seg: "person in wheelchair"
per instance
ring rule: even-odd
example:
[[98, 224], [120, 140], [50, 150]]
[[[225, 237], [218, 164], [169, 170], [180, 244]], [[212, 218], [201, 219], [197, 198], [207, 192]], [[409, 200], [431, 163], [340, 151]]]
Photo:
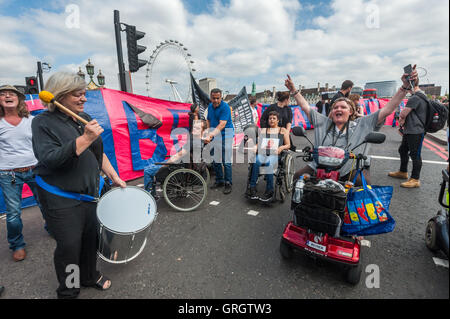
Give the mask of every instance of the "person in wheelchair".
[[[249, 188], [247, 194], [250, 199], [259, 199], [263, 201], [268, 201], [272, 199], [274, 195], [274, 173], [279, 161], [279, 157], [282, 152], [290, 149], [290, 144], [289, 131], [285, 128], [279, 126], [279, 114], [275, 111], [271, 111], [268, 116], [268, 127], [261, 129], [258, 139], [258, 143], [254, 146], [253, 150], [258, 153], [256, 156], [255, 162], [251, 168]], [[261, 172], [261, 167], [265, 167], [263, 172], [266, 176], [266, 187], [264, 195], [260, 198], [257, 194], [256, 186], [257, 180]]]
[[[181, 163], [186, 163], [186, 165], [191, 164], [194, 170], [200, 170], [206, 169], [206, 165], [193, 163], [193, 151], [195, 143], [193, 139], [197, 139], [201, 141], [202, 134], [206, 128], [206, 121], [200, 119], [199, 108], [197, 104], [192, 104], [189, 113], [189, 143], [186, 143], [182, 149], [172, 156], [164, 161], [166, 164]], [[157, 180], [162, 180], [169, 175], [170, 171], [169, 165], [151, 163], [146, 167], [144, 169], [144, 189], [149, 192], [154, 196], [156, 195], [155, 186], [154, 188], [155, 176]], [[189, 159], [185, 157], [189, 155]], [[201, 142], [201, 148], [203, 143]], [[189, 149], [189, 154], [187, 149]]]

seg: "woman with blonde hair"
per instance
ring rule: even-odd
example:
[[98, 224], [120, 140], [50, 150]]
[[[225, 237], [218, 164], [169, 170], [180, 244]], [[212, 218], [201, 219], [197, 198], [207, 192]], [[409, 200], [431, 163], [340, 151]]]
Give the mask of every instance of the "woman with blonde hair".
[[59, 286], [57, 290], [57, 298], [76, 298], [80, 291], [80, 287], [67, 287], [67, 280], [70, 273], [65, 272], [68, 265], [75, 265], [79, 267], [80, 281], [82, 286], [90, 286], [102, 290], [110, 289], [111, 281], [99, 272], [96, 267], [98, 234], [97, 229], [98, 224], [96, 216], [96, 201], [87, 201], [73, 195], [87, 195], [94, 199], [99, 197], [101, 189], [100, 174], [101, 169], [117, 186], [126, 187], [126, 183], [121, 179], [110, 163], [103, 151], [103, 145], [101, 135], [103, 128], [84, 111], [84, 104], [86, 100], [86, 84], [82, 78], [75, 74], [64, 72], [59, 72], [48, 78], [45, 89], [55, 95], [55, 100], [89, 122], [86, 125], [60, 111], [53, 103], [45, 103], [49, 111], [40, 113], [34, 120], [32, 124], [34, 153], [38, 161], [35, 171], [38, 184], [38, 192], [49, 228], [57, 243], [54, 255], [54, 262]]
[[11, 85], [4, 85], [0, 87], [0, 186], [3, 192], [6, 209], [7, 238], [9, 243], [9, 247], [13, 252], [13, 261], [19, 261], [24, 260], [26, 256], [24, 237], [22, 233], [23, 225], [21, 218], [22, 189], [25, 182], [32, 191], [39, 206], [39, 203], [33, 170], [37, 162], [33, 152], [32, 143], [32, 135], [31, 124], [33, 119], [28, 110], [25, 101], [25, 95]]

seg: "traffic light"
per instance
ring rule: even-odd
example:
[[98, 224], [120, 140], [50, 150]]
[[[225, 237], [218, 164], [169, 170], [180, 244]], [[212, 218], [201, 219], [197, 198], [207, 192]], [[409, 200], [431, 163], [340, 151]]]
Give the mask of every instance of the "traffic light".
[[25, 80], [26, 85], [25, 90], [25, 94], [39, 94], [39, 90], [38, 85], [37, 78], [36, 76], [32, 76], [30, 77], [26, 77]]
[[135, 72], [139, 70], [143, 66], [147, 64], [147, 61], [138, 58], [138, 55], [146, 50], [146, 46], [138, 45], [137, 41], [141, 39], [145, 36], [145, 32], [137, 31], [135, 26], [130, 25], [126, 25], [127, 43], [128, 54], [129, 70], [131, 72]]

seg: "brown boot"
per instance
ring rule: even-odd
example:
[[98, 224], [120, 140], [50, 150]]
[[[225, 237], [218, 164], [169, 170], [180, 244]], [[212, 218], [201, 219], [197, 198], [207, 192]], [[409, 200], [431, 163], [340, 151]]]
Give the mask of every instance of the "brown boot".
[[407, 172], [403, 172], [400, 171], [396, 172], [390, 172], [389, 171], [388, 176], [395, 178], [404, 179], [408, 179], [408, 174]]
[[13, 260], [17, 262], [20, 261], [24, 260], [26, 256], [26, 252], [24, 248], [17, 250], [13, 252]]
[[420, 187], [420, 181], [417, 179], [410, 178], [407, 182], [401, 183], [400, 186], [406, 188], [415, 188]]

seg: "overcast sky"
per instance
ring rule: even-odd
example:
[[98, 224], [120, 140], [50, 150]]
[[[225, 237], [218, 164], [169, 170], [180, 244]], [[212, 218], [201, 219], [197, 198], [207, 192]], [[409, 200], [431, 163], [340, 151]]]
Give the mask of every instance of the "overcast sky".
[[[297, 85], [316, 88], [318, 82], [339, 86], [347, 78], [362, 88], [367, 81], [400, 80], [404, 65], [416, 63], [427, 70], [427, 74], [421, 79], [421, 83], [434, 83], [443, 87], [442, 94], [449, 88], [449, 0], [323, 0], [319, 1], [303, 0], [190, 0], [104, 0], [100, 1], [84, 0], [24, 1], [0, 0], [0, 84], [24, 85], [24, 77], [35, 74], [37, 60], [52, 64], [52, 71], [44, 74], [44, 79], [57, 70], [77, 71], [80, 65], [84, 72], [88, 57], [106, 77], [108, 88], [118, 89], [118, 71], [113, 22], [113, 9], [120, 10], [121, 22], [134, 25], [147, 34], [139, 43], [148, 47], [142, 58], [147, 60], [159, 42], [172, 39], [181, 42], [191, 55], [196, 79], [207, 77], [215, 78], [219, 87], [234, 94], [245, 85], [249, 94], [254, 81], [258, 92], [275, 86], [278, 90], [284, 89], [285, 74], [290, 74]], [[163, 82], [167, 78], [174, 78], [180, 91], [188, 84], [187, 64], [181, 54], [169, 48], [159, 54], [151, 74], [151, 80]], [[147, 66], [132, 75], [134, 93], [146, 95]], [[125, 32], [122, 38], [127, 69]]]

